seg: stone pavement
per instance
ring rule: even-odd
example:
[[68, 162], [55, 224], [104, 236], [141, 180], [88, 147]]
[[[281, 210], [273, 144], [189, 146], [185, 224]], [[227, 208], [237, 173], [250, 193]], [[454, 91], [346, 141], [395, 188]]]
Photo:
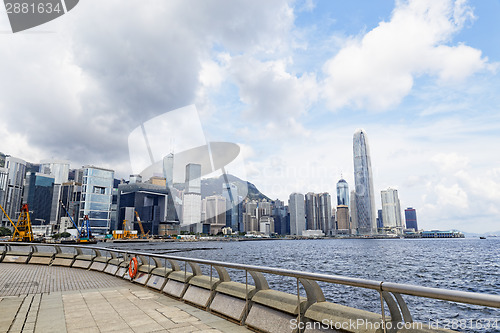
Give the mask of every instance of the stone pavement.
[[[0, 332], [140, 332], [250, 332], [247, 329], [205, 311], [176, 300], [158, 292], [103, 273], [72, 268], [4, 263], [0, 263]], [[87, 280], [77, 284], [80, 279]], [[87, 281], [90, 277], [94, 281]]]

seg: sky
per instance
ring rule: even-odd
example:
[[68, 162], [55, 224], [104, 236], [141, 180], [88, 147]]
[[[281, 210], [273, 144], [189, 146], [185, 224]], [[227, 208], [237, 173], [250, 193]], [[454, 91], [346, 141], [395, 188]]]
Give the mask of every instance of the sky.
[[[227, 164], [226, 170], [251, 182], [269, 197], [286, 201], [291, 192], [330, 192], [335, 199], [336, 183], [342, 177], [354, 188], [352, 138], [358, 127], [366, 131], [370, 148], [376, 204], [380, 208], [380, 191], [390, 187], [398, 189], [402, 208], [415, 207], [420, 229], [456, 229], [468, 232], [495, 232], [500, 230], [500, 157], [496, 145], [500, 140], [500, 37], [497, 26], [500, 2], [493, 0], [344, 1], [310, 0], [239, 1], [235, 0], [150, 0], [146, 2], [129, 0], [82, 0], [73, 10], [53, 21], [26, 31], [13, 34], [5, 11], [0, 10], [0, 151], [35, 163], [48, 158], [69, 160], [73, 169], [89, 164], [114, 169], [117, 178], [127, 178], [133, 171], [128, 140], [130, 133], [145, 123], [172, 110], [192, 105], [197, 109], [205, 140], [237, 143], [241, 148], [238, 165]], [[181, 137], [175, 143], [158, 141], [157, 146], [183, 146]]]

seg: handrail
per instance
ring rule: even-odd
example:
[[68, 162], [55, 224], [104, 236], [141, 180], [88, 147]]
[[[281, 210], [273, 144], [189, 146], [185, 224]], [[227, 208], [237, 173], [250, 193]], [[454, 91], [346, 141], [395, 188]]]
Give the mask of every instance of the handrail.
[[[233, 269], [258, 272], [304, 279], [371, 289], [381, 292], [389, 292], [408, 295], [449, 301], [477, 305], [500, 308], [500, 295], [496, 295], [428, 287], [364, 279], [318, 273], [302, 272], [293, 270], [269, 267], [231, 263], [210, 260], [167, 255], [123, 250], [102, 247], [74, 245], [68, 244], [52, 244], [48, 243], [42, 245], [76, 248], [92, 249], [116, 253], [140, 255], [151, 257], [182, 261], [206, 265], [217, 266]], [[7, 245], [19, 245], [28, 246], [33, 244], [27, 243], [16, 243], [0, 242], [0, 244]]]

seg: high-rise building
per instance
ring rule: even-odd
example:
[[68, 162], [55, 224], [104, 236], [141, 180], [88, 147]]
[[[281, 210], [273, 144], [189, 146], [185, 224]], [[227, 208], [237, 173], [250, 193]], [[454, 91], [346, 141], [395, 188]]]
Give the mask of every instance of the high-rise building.
[[321, 230], [327, 235], [331, 234], [334, 228], [332, 225], [332, 217], [331, 196], [327, 193], [323, 193], [317, 194], [309, 192], [305, 196], [305, 204], [306, 226], [307, 230]]
[[383, 217], [382, 210], [380, 209], [378, 210], [377, 211], [377, 229], [383, 229]]
[[325, 192], [326, 193], [321, 193], [317, 195], [318, 207], [318, 229], [323, 231], [327, 235], [332, 235], [335, 228], [334, 229], [333, 223], [334, 219], [332, 219], [332, 209], [331, 198], [330, 194]]
[[349, 206], [349, 189], [348, 184], [344, 179], [340, 179], [337, 184], [337, 206], [342, 205]]
[[195, 164], [191, 163], [186, 165], [185, 184], [185, 189], [183, 197], [182, 226], [185, 226], [203, 222], [201, 220], [201, 164]]
[[214, 235], [222, 232], [222, 228], [226, 227], [226, 200], [224, 197], [215, 195], [204, 198], [205, 203], [206, 215], [207, 217], [205, 221], [206, 223], [210, 224], [210, 234]]
[[222, 186], [223, 192], [222, 190], [222, 195], [226, 200], [226, 226], [231, 228], [234, 231], [239, 231], [238, 212], [238, 190], [236, 184], [232, 183], [223, 183]]
[[171, 153], [169, 154], [163, 158], [163, 168], [164, 176], [166, 179], [166, 185], [170, 187], [173, 186], [173, 171], [174, 155], [175, 154]]
[[107, 234], [111, 229], [111, 211], [112, 195], [114, 180], [114, 171], [94, 166], [84, 166], [82, 169], [82, 176], [83, 180], [79, 214], [79, 225], [82, 225], [84, 217], [88, 216], [92, 232], [96, 234]]
[[269, 216], [262, 216], [259, 221], [259, 230], [261, 234], [268, 235], [273, 234], [275, 231], [275, 226], [273, 217]]
[[70, 162], [65, 160], [42, 160], [40, 163], [40, 172], [44, 174], [48, 174], [54, 177], [54, 184], [60, 184], [68, 182]]
[[353, 153], [354, 167], [356, 206], [357, 215], [358, 233], [364, 235], [370, 235], [375, 234], [377, 230], [376, 225], [376, 218], [374, 196], [372, 171], [371, 168], [371, 160], [367, 136], [364, 130], [360, 129], [354, 133], [353, 140]]
[[50, 175], [36, 172], [29, 172], [26, 177], [23, 198], [23, 203], [27, 203], [30, 211], [30, 219], [35, 224], [49, 224], [51, 212], [51, 203], [53, 188], [55, 177]]
[[[287, 206], [285, 206], [283, 201], [277, 200], [276, 199], [273, 203], [272, 208], [272, 216], [274, 220], [274, 224], [275, 232], [276, 233], [280, 235], [284, 235], [287, 234], [287, 227], [286, 223], [287, 211]], [[288, 228], [289, 230], [289, 225]]]
[[[0, 167], [0, 205], [4, 206], [4, 200], [6, 193], [8, 181], [8, 169], [3, 167]], [[0, 226], [2, 226], [3, 214], [3, 213], [0, 209]]]
[[244, 229], [245, 232], [254, 232], [259, 231], [258, 218], [258, 204], [256, 201], [252, 200], [253, 201], [246, 201], [244, 206], [245, 212], [243, 215], [243, 219]]
[[[10, 156], [6, 156], [5, 163], [5, 168], [7, 172], [7, 180], [4, 192], [2, 205], [7, 214], [12, 220], [17, 219], [21, 208], [23, 188], [24, 188], [24, 181], [26, 170], [26, 163], [24, 160]], [[0, 213], [2, 223], [2, 226], [6, 226], [10, 227], [10, 223], [1, 211]]]
[[348, 206], [344, 205], [340, 205], [338, 206], [337, 207], [337, 215], [336, 213], [337, 221], [337, 230], [341, 233], [349, 233], [350, 226], [349, 223], [349, 211]]
[[317, 195], [314, 193], [310, 192], [305, 195], [305, 207], [306, 229], [309, 230], [317, 230], [319, 229], [318, 212], [319, 208], [318, 206]]
[[357, 214], [356, 197], [354, 189], [351, 191], [350, 200], [350, 214], [351, 218], [350, 225], [351, 233], [356, 235], [357, 231], [357, 227], [358, 225]]
[[416, 211], [414, 208], [410, 207], [409, 206], [406, 210], [405, 208], [405, 214], [406, 228], [409, 229], [413, 229], [416, 231], [418, 231], [418, 227], [417, 220]]
[[381, 191], [382, 212], [383, 224], [384, 229], [393, 229], [397, 231], [397, 233], [402, 233], [403, 226], [401, 216], [400, 202], [398, 196], [398, 191], [395, 189], [389, 188], [386, 190]]
[[290, 224], [290, 234], [293, 235], [301, 236], [303, 231], [306, 230], [305, 209], [305, 204], [304, 195], [299, 193], [292, 193], [289, 198], [289, 202]]

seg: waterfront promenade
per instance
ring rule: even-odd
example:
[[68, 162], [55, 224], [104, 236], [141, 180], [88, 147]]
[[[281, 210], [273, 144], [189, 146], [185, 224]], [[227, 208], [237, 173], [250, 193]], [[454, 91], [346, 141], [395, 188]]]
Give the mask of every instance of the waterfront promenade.
[[251, 332], [245, 328], [207, 312], [123, 279], [99, 272], [65, 267], [40, 265], [23, 265], [11, 263], [0, 263], [0, 332], [81, 332], [204, 332], [208, 333], [225, 332]]

